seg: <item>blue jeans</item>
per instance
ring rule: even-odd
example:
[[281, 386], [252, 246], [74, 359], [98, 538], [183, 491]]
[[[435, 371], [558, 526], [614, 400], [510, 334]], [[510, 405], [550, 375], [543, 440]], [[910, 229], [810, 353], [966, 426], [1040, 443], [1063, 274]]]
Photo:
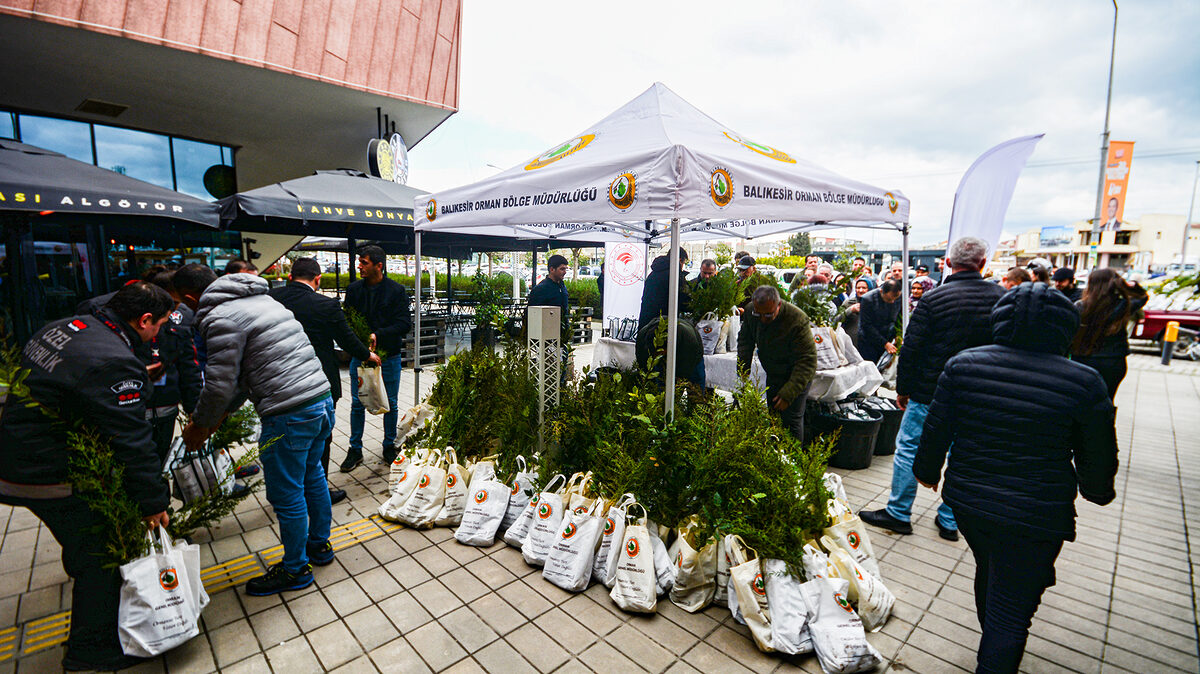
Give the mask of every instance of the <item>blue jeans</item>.
[[[889, 515], [903, 522], [909, 522], [918, 486], [912, 467], [920, 441], [926, 417], [929, 409], [927, 405], [910, 400], [907, 405], [896, 440], [891, 491], [886, 511]], [[957, 525], [950, 507], [943, 502], [938, 508], [937, 517], [939, 523], [946, 529], [957, 529]]]
[[[388, 400], [390, 411], [383, 414], [383, 447], [392, 447], [395, 443], [399, 415], [398, 408], [398, 394], [401, 376], [401, 359], [398, 354], [382, 362], [381, 374]], [[362, 441], [365, 423], [365, 410], [358, 397], [357, 369], [363, 362], [353, 357], [350, 362], [350, 396], [351, 400], [349, 445], [348, 452], [361, 454], [363, 445]]]
[[266, 495], [279, 521], [281, 538], [284, 547], [283, 566], [288, 572], [297, 573], [308, 564], [306, 543], [317, 545], [327, 542], [330, 534], [331, 508], [322, 459], [326, 439], [331, 432], [334, 421], [334, 401], [328, 397], [303, 408], [276, 415], [262, 417], [260, 443], [275, 440], [261, 452], [260, 458], [265, 480]]

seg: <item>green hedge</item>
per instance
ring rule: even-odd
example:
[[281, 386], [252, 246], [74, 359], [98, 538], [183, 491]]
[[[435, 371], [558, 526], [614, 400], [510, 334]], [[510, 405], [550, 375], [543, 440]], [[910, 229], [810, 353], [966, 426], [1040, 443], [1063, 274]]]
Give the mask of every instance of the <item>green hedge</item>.
[[[498, 293], [508, 297], [512, 295], [512, 277], [503, 273], [490, 278], [490, 283]], [[454, 275], [451, 280], [453, 289], [458, 293], [470, 294], [475, 289], [472, 276]], [[322, 275], [322, 288], [328, 290], [334, 288], [336, 282], [344, 289], [350, 282], [349, 275], [345, 273], [338, 275], [327, 273]], [[412, 290], [415, 284], [415, 277], [412, 275], [389, 273], [387, 277]], [[437, 293], [443, 294], [448, 284], [448, 275], [443, 273], [437, 273]], [[429, 273], [423, 275], [422, 286], [426, 290], [429, 286]], [[522, 292], [527, 292], [527, 281], [522, 278], [520, 284]]]
[[601, 301], [597, 279], [592, 279], [569, 280], [565, 281], [571, 307], [592, 307], [594, 315], [599, 316], [601, 311]]

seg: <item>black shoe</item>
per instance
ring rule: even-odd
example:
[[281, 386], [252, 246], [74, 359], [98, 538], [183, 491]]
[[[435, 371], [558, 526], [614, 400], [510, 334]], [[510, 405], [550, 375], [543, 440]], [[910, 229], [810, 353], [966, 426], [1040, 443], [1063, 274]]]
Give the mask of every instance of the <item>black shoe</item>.
[[361, 452], [352, 450], [347, 456], [345, 460], [340, 465], [340, 472], [345, 473], [349, 473], [361, 464], [363, 460]]
[[331, 505], [339, 503], [347, 498], [347, 494], [345, 490], [333, 488], [329, 488], [329, 496]]
[[241, 467], [235, 471], [235, 478], [240, 479], [244, 479], [258, 474], [261, 469], [258, 465], [251, 464]]
[[249, 487], [239, 482], [235, 482], [232, 488], [231, 495], [237, 497], [239, 497], [249, 491]]
[[281, 562], [270, 566], [264, 575], [249, 580], [245, 586], [246, 594], [253, 596], [266, 596], [286, 591], [291, 591], [306, 588], [315, 581], [311, 571], [311, 565], [306, 565], [299, 573], [293, 573], [285, 570]]
[[84, 660], [68, 655], [63, 658], [62, 663], [64, 671], [115, 671], [136, 666], [153, 659], [121, 654], [110, 658], [98, 660]]
[[390, 446], [385, 444], [382, 449], [382, 457], [384, 465], [389, 465], [393, 463], [398, 453], [397, 448], [393, 445]]
[[889, 530], [902, 535], [908, 535], [913, 533], [912, 527], [910, 523], [901, 521], [887, 513], [886, 508], [874, 511], [860, 511], [859, 516], [863, 521], [874, 526]]
[[306, 552], [310, 562], [313, 565], [322, 567], [331, 564], [335, 558], [335, 553], [330, 542], [326, 541], [325, 543], [316, 546], [311, 543], [306, 543]]
[[940, 537], [949, 541], [959, 541], [959, 534], [957, 529], [950, 529], [943, 526], [940, 522], [935, 519], [935, 523], [937, 527]]

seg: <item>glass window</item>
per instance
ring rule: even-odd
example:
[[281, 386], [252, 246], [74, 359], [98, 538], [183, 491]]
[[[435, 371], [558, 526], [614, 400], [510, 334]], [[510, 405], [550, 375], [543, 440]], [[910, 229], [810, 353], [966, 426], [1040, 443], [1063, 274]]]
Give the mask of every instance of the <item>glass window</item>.
[[209, 168], [215, 165], [233, 165], [226, 158], [230, 153], [220, 145], [175, 138], [173, 144], [177, 185], [176, 190], [195, 197], [211, 201], [215, 197], [204, 185], [204, 175]]
[[100, 125], [95, 125], [97, 165], [137, 179], [169, 189], [174, 189], [170, 159], [170, 143], [167, 136], [145, 132]]
[[77, 160], [94, 164], [90, 125], [82, 122], [29, 115], [21, 115], [19, 119], [22, 142], [60, 153]]
[[0, 112], [0, 138], [11, 139], [16, 139], [16, 128], [15, 113], [4, 112]]

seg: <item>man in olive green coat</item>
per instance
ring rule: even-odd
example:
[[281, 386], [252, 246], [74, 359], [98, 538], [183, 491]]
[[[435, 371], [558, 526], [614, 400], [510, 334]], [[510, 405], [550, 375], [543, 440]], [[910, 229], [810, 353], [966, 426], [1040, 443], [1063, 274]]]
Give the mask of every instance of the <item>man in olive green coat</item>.
[[738, 338], [738, 367], [740, 372], [748, 372], [756, 346], [767, 381], [767, 398], [769, 406], [780, 414], [784, 426], [801, 442], [804, 438], [804, 414], [808, 388], [816, 372], [817, 353], [809, 320], [802, 310], [790, 303], [782, 300], [776, 288], [764, 285], [757, 288], [752, 295], [752, 310], [743, 318]]

